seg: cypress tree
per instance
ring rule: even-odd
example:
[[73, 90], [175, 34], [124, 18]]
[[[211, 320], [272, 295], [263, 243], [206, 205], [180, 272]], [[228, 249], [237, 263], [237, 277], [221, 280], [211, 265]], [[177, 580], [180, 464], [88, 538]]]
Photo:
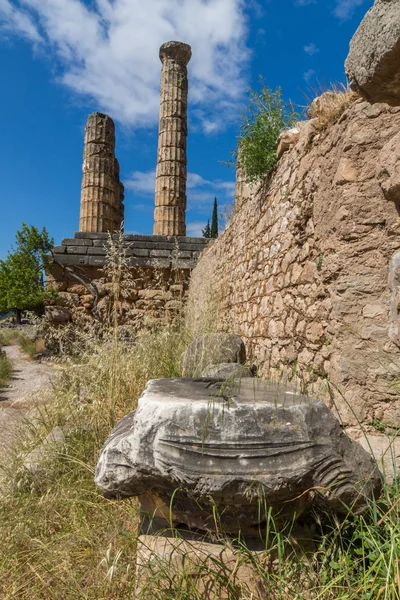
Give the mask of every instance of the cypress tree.
[[214, 204], [212, 216], [211, 229], [211, 233], [210, 237], [213, 238], [217, 238], [218, 236], [218, 212], [217, 203], [217, 199], [215, 196], [214, 200]]
[[204, 238], [211, 238], [211, 233], [210, 222], [208, 219], [206, 227], [202, 230], [202, 234]]

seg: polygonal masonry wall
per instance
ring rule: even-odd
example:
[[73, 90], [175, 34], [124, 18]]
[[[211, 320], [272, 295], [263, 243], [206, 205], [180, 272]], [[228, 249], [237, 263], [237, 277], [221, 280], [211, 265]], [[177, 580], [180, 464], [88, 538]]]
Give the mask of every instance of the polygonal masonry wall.
[[400, 146], [397, 141], [400, 124], [400, 108], [356, 100], [329, 128], [321, 128], [316, 118], [300, 123], [299, 140], [283, 155], [267, 185], [248, 187], [239, 176], [234, 217], [223, 233], [202, 256], [192, 274], [189, 313], [199, 320], [213, 311], [218, 315], [217, 330], [237, 334], [245, 341], [247, 354], [259, 367], [259, 372], [265, 376], [300, 375], [299, 383], [315, 391], [320, 388], [332, 408], [338, 407], [345, 425], [372, 424], [379, 421], [397, 428], [400, 421], [400, 352], [399, 348], [400, 280], [397, 264], [400, 247], [400, 200], [397, 193]]

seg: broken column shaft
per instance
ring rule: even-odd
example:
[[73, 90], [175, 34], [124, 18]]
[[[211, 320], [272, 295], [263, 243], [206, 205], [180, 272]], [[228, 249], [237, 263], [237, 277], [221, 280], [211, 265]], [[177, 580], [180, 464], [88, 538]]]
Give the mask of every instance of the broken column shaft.
[[160, 46], [160, 57], [162, 64], [158, 153], [156, 176], [155, 209], [154, 218], [154, 235], [175, 235], [184, 236], [186, 232], [185, 214], [186, 208], [186, 190], [187, 168], [186, 149], [187, 127], [187, 102], [188, 88], [187, 65], [191, 57], [191, 49], [189, 45], [179, 42], [172, 41]]
[[113, 120], [107, 115], [96, 112], [89, 115], [85, 132], [83, 167], [83, 174], [80, 209], [80, 231], [93, 232], [112, 232], [119, 229], [123, 221], [123, 208], [124, 188], [119, 179], [119, 165], [115, 155], [115, 129]]

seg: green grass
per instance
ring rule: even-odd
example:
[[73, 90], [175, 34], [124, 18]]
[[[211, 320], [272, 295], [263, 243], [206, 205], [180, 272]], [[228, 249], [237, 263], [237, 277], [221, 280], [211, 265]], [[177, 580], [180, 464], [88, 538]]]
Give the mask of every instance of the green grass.
[[5, 352], [2, 352], [0, 348], [0, 385], [3, 385], [9, 381], [11, 377], [12, 373], [12, 364]]

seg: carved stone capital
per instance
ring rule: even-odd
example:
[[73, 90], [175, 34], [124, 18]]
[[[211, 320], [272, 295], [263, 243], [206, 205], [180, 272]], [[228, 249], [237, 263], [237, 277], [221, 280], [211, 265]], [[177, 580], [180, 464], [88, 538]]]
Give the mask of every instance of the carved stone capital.
[[182, 42], [174, 41], [170, 41], [163, 44], [160, 48], [159, 54], [161, 62], [163, 62], [167, 59], [171, 59], [175, 61], [184, 66], [186, 66], [190, 60], [192, 55], [191, 48], [189, 45]]

